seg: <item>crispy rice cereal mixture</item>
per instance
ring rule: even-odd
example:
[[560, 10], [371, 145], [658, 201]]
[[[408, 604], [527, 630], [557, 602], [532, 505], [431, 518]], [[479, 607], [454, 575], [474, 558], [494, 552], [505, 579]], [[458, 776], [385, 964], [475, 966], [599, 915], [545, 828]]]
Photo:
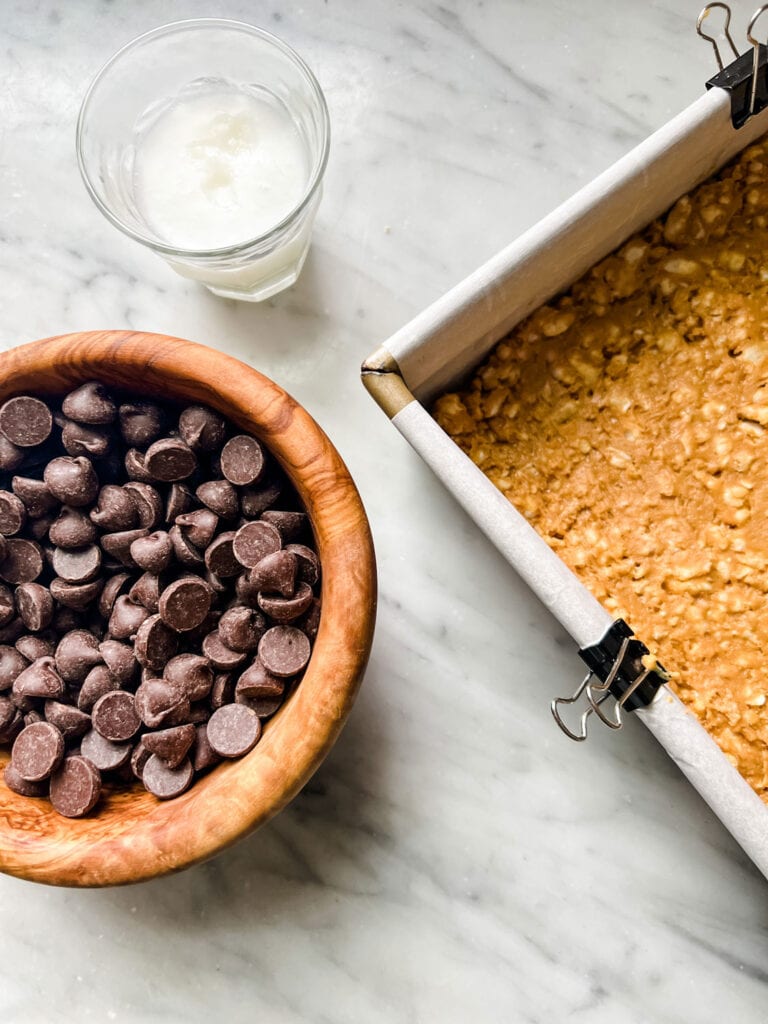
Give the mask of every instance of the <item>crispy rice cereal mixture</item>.
[[749, 147], [734, 164], [684, 197], [663, 217], [596, 266], [554, 303], [540, 309], [502, 341], [464, 389], [438, 399], [436, 420], [531, 522], [611, 613], [626, 619], [672, 674], [672, 684], [754, 788], [768, 802], [768, 232], [768, 140]]

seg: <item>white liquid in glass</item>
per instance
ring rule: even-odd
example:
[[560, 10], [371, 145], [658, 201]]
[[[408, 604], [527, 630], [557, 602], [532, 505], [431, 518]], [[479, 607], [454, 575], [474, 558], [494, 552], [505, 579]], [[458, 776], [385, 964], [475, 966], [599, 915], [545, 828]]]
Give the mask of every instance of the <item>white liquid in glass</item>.
[[270, 231], [297, 206], [306, 189], [310, 172], [308, 154], [295, 123], [283, 105], [245, 93], [218, 92], [181, 99], [162, 113], [142, 137], [135, 157], [134, 184], [136, 202], [148, 226], [166, 243], [185, 249], [214, 249], [246, 242]]

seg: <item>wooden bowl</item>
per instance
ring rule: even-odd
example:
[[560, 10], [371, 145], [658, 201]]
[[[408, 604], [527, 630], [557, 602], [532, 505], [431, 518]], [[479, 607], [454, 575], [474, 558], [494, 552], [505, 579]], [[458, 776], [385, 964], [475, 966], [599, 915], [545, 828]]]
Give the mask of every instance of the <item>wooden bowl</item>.
[[[352, 705], [369, 654], [375, 618], [376, 574], [373, 547], [366, 516], [353, 481], [335, 448], [307, 412], [276, 384], [234, 358], [200, 345], [161, 335], [117, 331], [78, 333], [39, 341], [5, 352], [0, 358], [0, 401], [19, 392], [62, 393], [85, 380], [97, 379], [141, 393], [207, 403], [265, 442], [292, 481], [311, 518], [323, 568], [321, 625], [308, 668], [296, 691], [265, 728], [261, 741], [247, 757], [218, 766], [179, 798], [162, 803], [139, 787], [107, 795], [90, 818], [68, 819], [56, 814], [47, 799], [25, 799], [14, 794], [0, 781], [0, 871], [27, 879], [56, 885], [103, 886], [134, 882], [182, 869], [216, 854], [277, 814], [311, 776], [333, 744]], [[1, 749], [0, 770], [8, 759], [8, 748]]]

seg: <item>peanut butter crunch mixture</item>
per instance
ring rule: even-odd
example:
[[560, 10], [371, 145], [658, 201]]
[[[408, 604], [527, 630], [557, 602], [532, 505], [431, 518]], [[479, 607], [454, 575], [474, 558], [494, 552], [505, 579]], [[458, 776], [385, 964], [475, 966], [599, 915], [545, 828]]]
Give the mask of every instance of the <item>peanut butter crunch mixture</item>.
[[664, 216], [597, 265], [552, 305], [542, 307], [504, 339], [463, 390], [440, 397], [434, 409], [438, 422], [517, 507], [614, 616], [623, 616], [673, 675], [671, 684], [762, 798], [768, 801], [768, 296], [768, 140], [746, 149], [736, 162], [683, 198]]

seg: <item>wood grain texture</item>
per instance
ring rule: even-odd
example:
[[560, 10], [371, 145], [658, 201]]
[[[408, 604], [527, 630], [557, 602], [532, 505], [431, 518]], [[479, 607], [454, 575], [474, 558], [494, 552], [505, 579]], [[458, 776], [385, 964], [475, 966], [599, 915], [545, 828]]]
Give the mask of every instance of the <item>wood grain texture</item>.
[[[69, 334], [23, 345], [0, 356], [0, 401], [18, 392], [60, 394], [87, 379], [98, 379], [145, 394], [208, 403], [265, 443], [283, 467], [310, 514], [323, 567], [321, 624], [310, 663], [299, 687], [265, 729], [263, 739], [246, 758], [218, 766], [178, 799], [161, 803], [140, 788], [108, 794], [92, 817], [71, 821], [55, 813], [47, 800], [28, 800], [14, 794], [0, 781], [0, 870], [29, 880], [68, 886], [102, 886], [135, 882], [190, 866], [217, 853], [268, 820], [290, 800], [315, 771], [334, 742], [353, 703], [368, 658], [375, 620], [376, 567], [370, 530], [357, 490], [337, 451], [307, 412], [276, 384], [240, 361], [211, 349], [169, 336], [120, 331]], [[2, 753], [0, 769], [7, 760], [7, 750]]]

